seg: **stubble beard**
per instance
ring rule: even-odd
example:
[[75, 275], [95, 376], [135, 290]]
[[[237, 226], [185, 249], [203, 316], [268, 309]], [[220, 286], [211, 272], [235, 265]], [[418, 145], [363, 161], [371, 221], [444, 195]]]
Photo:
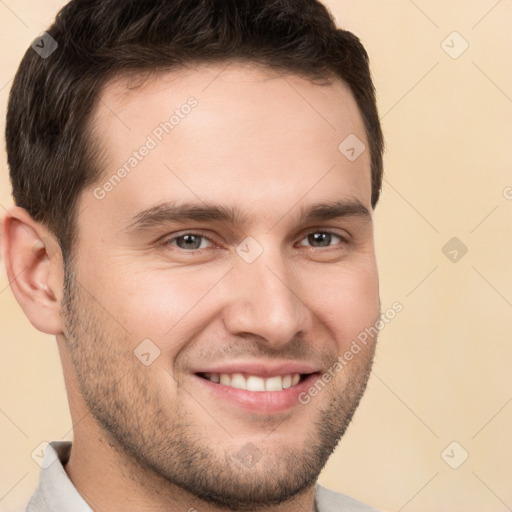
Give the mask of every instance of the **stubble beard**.
[[[316, 420], [311, 426], [309, 439], [297, 446], [284, 448], [267, 445], [254, 446], [259, 455], [255, 464], [246, 464], [240, 457], [240, 446], [245, 446], [243, 440], [233, 439], [233, 447], [220, 452], [214, 448], [218, 443], [205, 435], [200, 418], [195, 417], [184, 408], [170, 402], [161, 389], [156, 388], [150, 371], [137, 360], [129, 347], [123, 346], [124, 330], [76, 283], [73, 270], [65, 265], [64, 291], [62, 313], [66, 323], [67, 346], [71, 356], [84, 400], [94, 419], [104, 432], [112, 448], [121, 456], [120, 460], [130, 459], [137, 471], [130, 473], [132, 479], [144, 486], [151, 480], [158, 483], [160, 490], [166, 483], [173, 484], [212, 505], [238, 511], [257, 510], [281, 504], [302, 493], [315, 484], [320, 473], [351, 421], [365, 390], [370, 374], [376, 345], [369, 349], [366, 359], [347, 380], [344, 389], [333, 390], [331, 386], [323, 391], [329, 397], [318, 411]], [[177, 396], [183, 405], [191, 398], [183, 388], [180, 394], [178, 386]], [[213, 421], [205, 411], [204, 421]]]

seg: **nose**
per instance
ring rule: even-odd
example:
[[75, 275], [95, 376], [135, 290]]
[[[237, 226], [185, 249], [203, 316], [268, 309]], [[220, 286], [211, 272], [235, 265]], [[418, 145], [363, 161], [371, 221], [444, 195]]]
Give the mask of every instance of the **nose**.
[[257, 260], [249, 264], [242, 260], [235, 261], [235, 265], [224, 281], [226, 304], [223, 310], [223, 318], [226, 329], [233, 335], [252, 335], [263, 339], [267, 345], [277, 348], [304, 334], [310, 330], [312, 325], [312, 313], [307, 304], [307, 297], [301, 296], [304, 292], [299, 279], [281, 255], [272, 256], [265, 251]]

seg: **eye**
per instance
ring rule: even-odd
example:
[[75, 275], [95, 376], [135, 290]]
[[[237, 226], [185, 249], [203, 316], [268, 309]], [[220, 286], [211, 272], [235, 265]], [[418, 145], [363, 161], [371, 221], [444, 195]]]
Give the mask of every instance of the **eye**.
[[[318, 248], [325, 247], [331, 247], [333, 239], [344, 242], [347, 241], [339, 235], [331, 232], [325, 231], [319, 231], [308, 234], [302, 241], [308, 241], [310, 247]], [[302, 243], [299, 244], [302, 246], [309, 246]]]
[[207, 243], [212, 243], [210, 239], [201, 233], [188, 232], [183, 234], [169, 238], [163, 241], [163, 245], [172, 245], [177, 247], [180, 249], [188, 251], [189, 250], [198, 250], [208, 248]]
[[[165, 246], [173, 246], [182, 251], [189, 252], [198, 251], [212, 247], [214, 244], [210, 238], [203, 233], [199, 232], [187, 232], [164, 239], [161, 243]], [[328, 231], [319, 231], [310, 233], [298, 244], [303, 247], [321, 248], [328, 247], [335, 247], [341, 242], [348, 243], [346, 239], [339, 235]]]

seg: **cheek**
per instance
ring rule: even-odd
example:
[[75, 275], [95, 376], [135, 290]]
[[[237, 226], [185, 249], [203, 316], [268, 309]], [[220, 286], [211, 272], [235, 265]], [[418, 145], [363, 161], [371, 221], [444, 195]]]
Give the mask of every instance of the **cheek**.
[[[220, 314], [222, 304], [215, 297], [216, 293], [215, 286], [226, 272], [226, 268], [199, 269], [194, 267], [137, 269], [120, 261], [114, 262], [103, 259], [102, 265], [96, 265], [88, 279], [90, 293], [111, 314], [112, 322], [123, 327], [130, 335], [130, 349], [134, 349], [145, 339], [150, 339], [167, 358], [172, 358], [212, 320], [212, 315]], [[378, 278], [375, 260], [368, 256], [358, 261], [348, 262], [338, 266], [318, 265], [297, 270], [295, 289], [302, 301], [315, 317], [315, 322], [321, 321], [334, 336], [340, 352], [367, 327], [374, 325], [379, 313]]]
[[122, 325], [130, 334], [130, 338], [135, 346], [146, 338], [152, 340], [162, 352], [170, 353], [180, 351], [180, 340], [185, 340], [194, 334], [194, 327], [201, 328], [201, 309], [206, 302], [208, 292], [222, 274], [218, 270], [208, 273], [186, 270], [160, 270], [137, 272], [130, 268], [104, 279], [98, 291], [101, 301], [118, 323]]
[[340, 353], [359, 335], [367, 329], [375, 324], [379, 316], [379, 296], [378, 277], [375, 265], [368, 261], [368, 265], [358, 268], [347, 268], [341, 269], [337, 272], [315, 279], [315, 298], [312, 298], [311, 304], [315, 304], [315, 312], [334, 335], [337, 342], [337, 348]]

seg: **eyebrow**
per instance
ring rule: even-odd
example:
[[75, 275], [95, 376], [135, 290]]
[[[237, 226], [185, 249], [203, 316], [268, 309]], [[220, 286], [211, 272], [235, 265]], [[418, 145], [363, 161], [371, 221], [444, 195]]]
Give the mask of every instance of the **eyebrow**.
[[[222, 222], [236, 227], [254, 222], [253, 217], [246, 214], [237, 206], [228, 206], [215, 203], [204, 202], [196, 203], [177, 203], [165, 202], [138, 212], [131, 220], [125, 231], [130, 232], [139, 232], [173, 222], [197, 221], [202, 222]], [[357, 199], [350, 199], [324, 203], [320, 203], [299, 207], [298, 223], [306, 223], [316, 221], [328, 220], [345, 217], [360, 217], [367, 221], [371, 221], [371, 215], [368, 209]]]

